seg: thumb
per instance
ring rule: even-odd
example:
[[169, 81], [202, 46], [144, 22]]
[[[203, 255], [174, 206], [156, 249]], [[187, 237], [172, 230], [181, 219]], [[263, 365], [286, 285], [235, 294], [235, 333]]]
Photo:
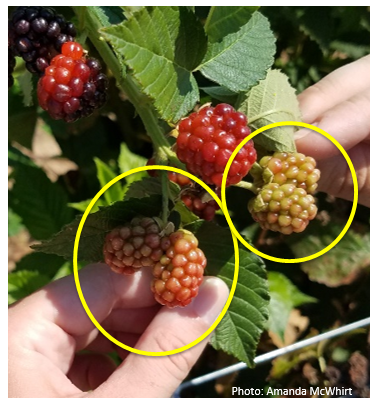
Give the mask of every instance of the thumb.
[[[122, 364], [110, 377], [106, 382], [94, 391], [93, 396], [98, 397], [170, 397], [175, 390], [190, 371], [204, 349], [208, 338], [193, 347], [180, 353], [168, 356], [144, 356], [131, 353]], [[162, 308], [155, 317], [137, 343], [135, 348], [146, 351], [162, 352], [180, 348], [192, 342], [204, 333], [214, 322], [223, 308], [228, 297], [228, 289], [225, 283], [217, 277], [206, 277], [198, 295], [191, 304], [184, 308], [176, 308], [172, 309]]]

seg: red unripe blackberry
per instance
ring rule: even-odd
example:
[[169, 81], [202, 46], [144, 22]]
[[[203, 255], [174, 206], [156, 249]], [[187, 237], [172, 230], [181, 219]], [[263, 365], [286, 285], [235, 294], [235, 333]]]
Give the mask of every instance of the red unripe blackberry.
[[161, 231], [157, 223], [151, 218], [135, 218], [128, 224], [114, 229], [106, 236], [103, 250], [105, 263], [109, 265], [114, 272], [128, 275], [134, 273], [142, 267], [150, 267], [155, 265], [155, 263], [161, 259], [164, 253], [164, 248], [168, 237], [161, 237], [159, 233]]
[[[180, 121], [178, 128], [179, 133], [176, 144], [178, 158], [186, 165], [189, 172], [201, 178], [206, 184], [221, 186], [224, 169], [232, 153], [242, 140], [252, 132], [247, 126], [247, 119], [245, 115], [235, 111], [233, 107], [227, 104], [220, 104], [215, 107], [206, 106], [193, 113], [188, 117]], [[239, 152], [233, 161], [229, 171], [226, 184], [227, 186], [238, 183], [249, 171], [256, 160], [256, 152], [251, 139]]]
[[315, 159], [300, 153], [294, 153], [276, 152], [271, 156], [265, 156], [260, 160], [259, 164], [263, 169], [261, 176], [265, 182], [277, 183], [281, 185], [286, 184], [292, 184], [299, 188], [305, 189], [310, 194], [314, 193], [318, 186], [317, 183], [320, 177], [320, 171], [316, 167], [316, 163]]
[[269, 183], [263, 187], [256, 198], [249, 201], [248, 208], [255, 221], [257, 221], [263, 229], [277, 231], [287, 235], [294, 232], [298, 233], [304, 231], [308, 224], [317, 214], [317, 209], [314, 197], [301, 188], [297, 188], [294, 184], [288, 184], [280, 185], [276, 183]]
[[196, 215], [202, 219], [209, 221], [213, 220], [216, 212], [219, 208], [217, 202], [209, 196], [207, 192], [203, 190], [196, 190], [189, 188], [182, 192], [181, 199], [185, 206], [190, 210]]
[[[173, 172], [168, 171], [168, 176], [169, 180], [177, 184], [181, 187], [182, 187], [194, 184], [193, 183], [191, 179], [179, 173]], [[158, 171], [154, 170], [149, 170], [148, 173], [151, 177], [156, 177]], [[150, 158], [147, 162], [147, 165], [155, 165], [156, 163], [154, 158]]]
[[155, 265], [153, 270], [154, 280], [151, 288], [156, 300], [161, 304], [171, 308], [178, 306], [183, 307], [189, 304], [193, 298], [197, 296], [199, 288], [203, 280], [203, 276], [207, 261], [204, 254], [198, 247], [198, 241], [194, 235], [190, 232], [185, 230], [178, 230], [170, 235], [166, 244], [165, 253]]
[[98, 61], [84, 57], [82, 46], [74, 42], [68, 42], [63, 45], [62, 50], [63, 53], [56, 56], [51, 60], [51, 64], [45, 70], [45, 75], [39, 80], [37, 93], [40, 106], [49, 113], [53, 119], [62, 119], [67, 122], [73, 122], [80, 118], [90, 116], [95, 109], [102, 107], [106, 100], [106, 92], [108, 84], [107, 76], [99, 72], [98, 66], [100, 66]]
[[16, 56], [22, 57], [25, 62], [26, 68], [32, 73], [43, 74], [45, 69], [49, 64], [52, 58], [61, 51], [61, 47], [65, 42], [72, 41], [76, 35], [76, 31], [73, 24], [65, 20], [63, 16], [59, 15], [50, 7], [34, 6], [19, 6], [13, 13], [9, 22], [8, 29], [8, 34], [11, 39], [12, 50]]

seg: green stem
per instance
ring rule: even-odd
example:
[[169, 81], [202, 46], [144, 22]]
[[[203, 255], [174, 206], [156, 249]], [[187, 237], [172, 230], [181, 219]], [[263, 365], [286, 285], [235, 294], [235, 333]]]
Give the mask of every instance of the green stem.
[[162, 219], [164, 228], [167, 224], [169, 212], [169, 182], [168, 175], [167, 171], [164, 170], [160, 172], [161, 181], [162, 185]]
[[240, 182], [231, 186], [239, 187], [244, 189], [249, 190], [256, 194], [258, 194], [258, 188], [252, 183], [244, 181], [240, 181]]
[[147, 96], [142, 93], [139, 87], [132, 77], [128, 75], [119, 63], [118, 59], [109, 45], [100, 35], [99, 29], [103, 28], [103, 23], [95, 13], [86, 7], [86, 10], [82, 10], [84, 6], [72, 6], [78, 18], [84, 13], [84, 26], [88, 31], [88, 35], [108, 67], [112, 72], [118, 84], [127, 95], [141, 118], [145, 126], [147, 132], [151, 138], [158, 155], [160, 163], [166, 164], [169, 160], [175, 166], [185, 170], [185, 166], [181, 164], [176, 155], [171, 149], [169, 144], [158, 122], [158, 115]]

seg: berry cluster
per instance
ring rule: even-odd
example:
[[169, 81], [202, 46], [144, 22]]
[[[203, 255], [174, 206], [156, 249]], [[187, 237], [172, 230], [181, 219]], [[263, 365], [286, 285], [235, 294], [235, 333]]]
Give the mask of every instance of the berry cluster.
[[316, 167], [316, 162], [314, 158], [306, 156], [300, 153], [293, 153], [277, 152], [270, 156], [264, 156], [259, 163], [263, 170], [262, 177], [264, 181], [276, 183], [280, 185], [287, 184], [292, 184], [307, 191], [310, 194], [314, 193], [317, 188], [317, 183], [320, 177], [320, 171]]
[[185, 230], [179, 230], [169, 235], [169, 246], [163, 255], [153, 269], [154, 280], [152, 284], [152, 291], [157, 301], [162, 304], [170, 308], [178, 306], [184, 307], [190, 303], [193, 298], [197, 296], [199, 288], [203, 280], [203, 276], [207, 261], [204, 254], [198, 247], [198, 240], [192, 233]]
[[291, 184], [280, 185], [277, 183], [270, 183], [265, 185], [259, 193], [258, 196], [250, 201], [248, 207], [255, 221], [259, 222], [261, 227], [268, 230], [277, 231], [287, 235], [294, 232], [299, 233], [305, 230], [309, 222], [316, 216], [317, 210], [313, 196], [309, 194], [303, 189]]
[[134, 218], [129, 224], [114, 229], [106, 236], [103, 250], [105, 263], [109, 265], [113, 272], [130, 275], [144, 267], [152, 267], [154, 278], [151, 289], [158, 302], [171, 308], [178, 306], [185, 307], [198, 293], [199, 286], [202, 282], [206, 261], [205, 255], [198, 247], [198, 241], [193, 234], [185, 230], [180, 230], [167, 236], [161, 237], [162, 232], [156, 221], [151, 218]]
[[58, 15], [51, 7], [31, 6], [19, 6], [13, 13], [10, 20], [8, 29], [12, 51], [16, 56], [20, 56], [25, 61], [27, 69], [32, 73], [43, 74], [45, 69], [49, 66], [51, 59], [60, 52], [62, 45], [67, 42], [72, 41], [76, 35], [76, 31], [74, 26], [71, 22], [67, 22], [62, 15]]
[[38, 83], [38, 98], [40, 106], [49, 113], [53, 119], [62, 119], [67, 122], [73, 122], [80, 118], [90, 116], [96, 108], [100, 108], [106, 102], [106, 92], [108, 85], [108, 78], [102, 73], [100, 73], [101, 67], [100, 63], [96, 59], [86, 58], [83, 54], [83, 48], [77, 42], [66, 42], [62, 47], [62, 54], [57, 55], [51, 61], [50, 65], [45, 69], [45, 73]]
[[197, 190], [197, 188], [189, 188], [184, 190], [181, 194], [181, 199], [185, 206], [190, 210], [196, 215], [202, 219], [207, 221], [211, 221], [214, 219], [216, 211], [220, 208], [219, 207], [215, 200], [211, 198], [205, 190]]
[[[232, 106], [222, 103], [215, 107], [205, 106], [198, 111], [193, 113], [187, 118], [181, 120], [178, 126], [178, 135], [176, 145], [178, 158], [186, 165], [189, 172], [199, 177], [207, 184], [221, 186], [224, 169], [232, 153], [242, 140], [251, 133], [247, 125], [247, 119], [245, 115], [235, 111]], [[238, 183], [249, 171], [256, 160], [256, 153], [252, 139], [239, 151], [230, 168], [227, 179], [227, 186]]]

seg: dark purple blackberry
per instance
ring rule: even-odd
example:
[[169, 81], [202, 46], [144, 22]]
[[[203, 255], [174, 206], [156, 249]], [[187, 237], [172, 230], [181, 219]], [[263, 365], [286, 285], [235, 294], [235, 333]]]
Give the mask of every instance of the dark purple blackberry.
[[8, 29], [8, 35], [10, 38], [12, 51], [15, 56], [19, 56], [24, 59], [26, 68], [32, 73], [41, 75], [49, 64], [52, 58], [61, 52], [61, 48], [64, 43], [72, 41], [76, 35], [76, 31], [74, 26], [71, 22], [67, 22], [62, 15], [58, 15], [51, 7], [31, 6], [19, 6], [13, 13], [9, 22]]

